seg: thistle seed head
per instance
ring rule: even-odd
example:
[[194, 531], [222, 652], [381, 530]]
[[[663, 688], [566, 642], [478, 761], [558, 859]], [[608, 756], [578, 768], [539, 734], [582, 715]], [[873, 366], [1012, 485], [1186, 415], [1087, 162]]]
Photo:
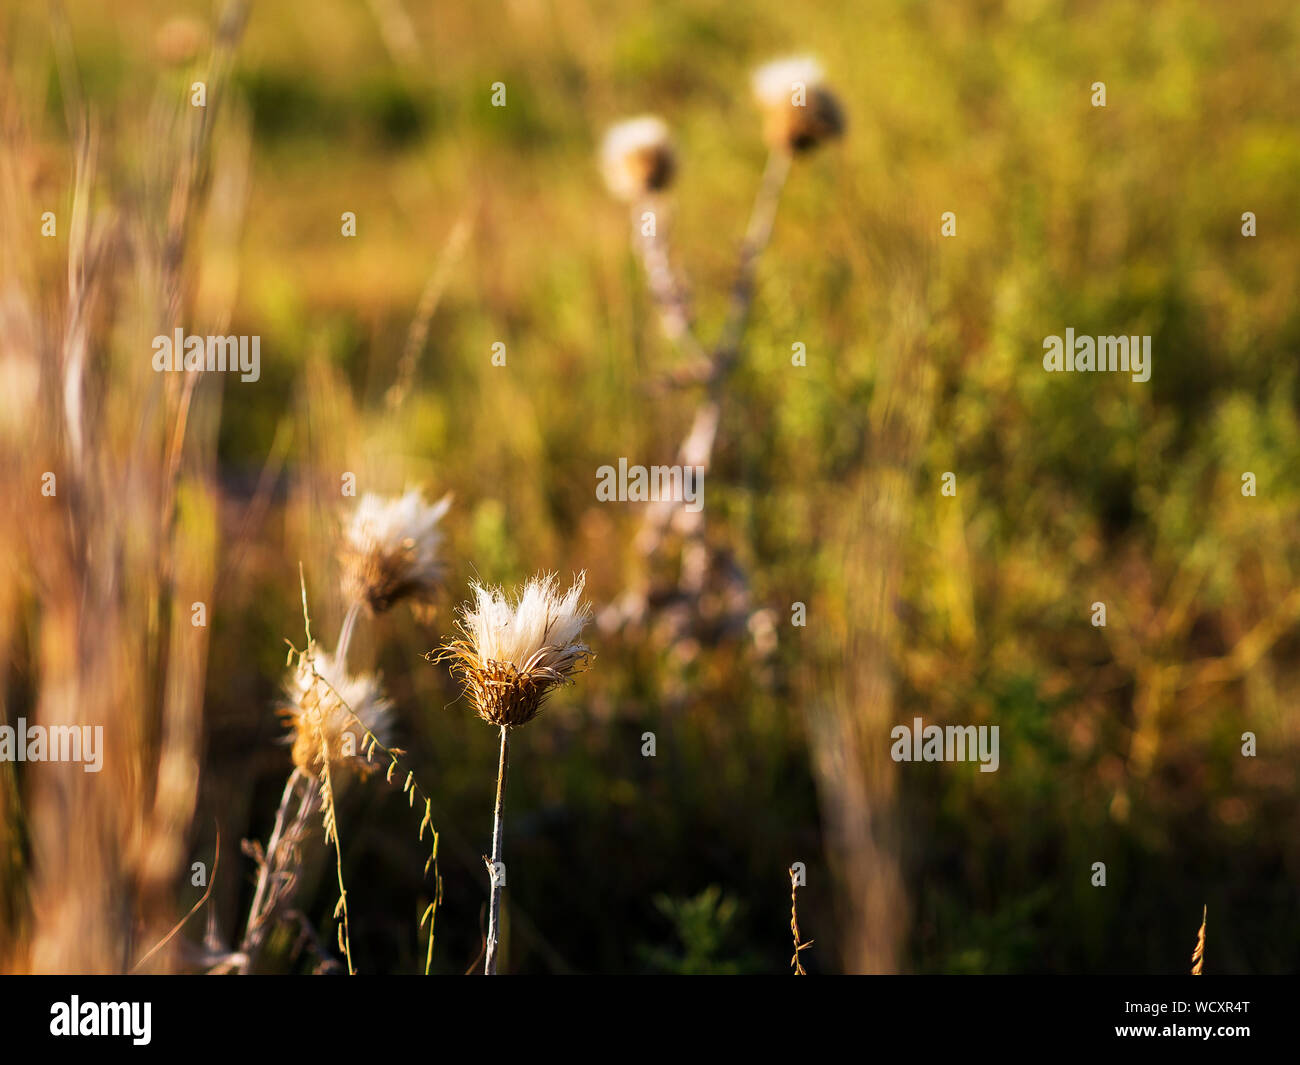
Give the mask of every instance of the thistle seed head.
[[602, 144], [600, 156], [602, 173], [608, 189], [615, 198], [627, 202], [635, 202], [650, 193], [662, 191], [669, 186], [676, 172], [676, 156], [667, 125], [658, 117], [647, 115], [619, 122], [608, 129]]
[[327, 757], [332, 768], [343, 766], [365, 772], [372, 768], [366, 756], [371, 743], [366, 731], [386, 746], [390, 737], [392, 703], [383, 695], [380, 678], [370, 675], [349, 675], [344, 666], [331, 655], [318, 651], [314, 645], [299, 660], [284, 684], [289, 703], [282, 712], [292, 729], [292, 758], [295, 765], [310, 776], [318, 776]]
[[519, 727], [536, 716], [550, 692], [585, 667], [592, 655], [579, 638], [591, 615], [590, 606], [580, 601], [585, 584], [585, 574], [579, 575], [566, 593], [561, 593], [554, 574], [531, 578], [512, 603], [501, 590], [471, 583], [474, 600], [461, 606], [459, 626], [462, 636], [441, 647], [435, 657], [451, 660], [451, 671], [459, 677], [478, 716], [496, 726]]
[[450, 494], [431, 506], [417, 488], [398, 498], [366, 494], [361, 498], [344, 533], [339, 553], [343, 571], [343, 591], [349, 602], [364, 602], [374, 614], [382, 613], [404, 598], [423, 603], [431, 601], [441, 573], [438, 549], [443, 538], [438, 526], [450, 507]]
[[820, 65], [812, 58], [791, 58], [769, 62], [754, 73], [752, 81], [753, 93], [762, 113], [764, 138], [770, 147], [795, 152], [808, 151], [825, 141], [839, 136], [844, 130], [845, 122], [843, 110], [838, 100], [827, 85]]

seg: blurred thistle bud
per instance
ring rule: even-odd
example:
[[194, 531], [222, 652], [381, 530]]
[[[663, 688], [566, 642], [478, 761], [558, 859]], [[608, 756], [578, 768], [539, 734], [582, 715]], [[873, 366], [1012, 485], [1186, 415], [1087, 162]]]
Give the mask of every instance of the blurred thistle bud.
[[610, 127], [603, 140], [600, 156], [602, 173], [607, 186], [613, 197], [626, 202], [635, 202], [650, 193], [663, 191], [670, 185], [676, 172], [676, 157], [667, 124], [657, 117], [646, 115], [620, 122]]
[[398, 498], [388, 498], [368, 493], [361, 498], [344, 533], [339, 555], [343, 570], [343, 591], [349, 602], [364, 602], [375, 615], [386, 611], [399, 601], [408, 598], [422, 604], [431, 600], [442, 570], [438, 549], [443, 537], [438, 527], [450, 506], [452, 496], [448, 495], [435, 504], [429, 505], [417, 488]]
[[182, 66], [193, 62], [207, 43], [208, 30], [205, 24], [196, 18], [185, 16], [178, 16], [169, 19], [158, 28], [153, 39], [154, 52], [162, 63], [173, 66]]
[[429, 656], [435, 660], [451, 659], [451, 672], [462, 680], [465, 691], [479, 717], [495, 726], [518, 727], [535, 717], [551, 691], [585, 666], [591, 657], [589, 649], [579, 638], [591, 615], [590, 607], [580, 601], [585, 584], [585, 574], [578, 575], [568, 591], [561, 594], [554, 574], [531, 578], [512, 604], [500, 590], [471, 583], [475, 601], [462, 605], [459, 625], [463, 638], [454, 640]]
[[753, 92], [762, 112], [764, 139], [771, 148], [800, 152], [810, 150], [825, 141], [839, 136], [844, 131], [845, 119], [841, 105], [827, 85], [820, 65], [812, 58], [791, 58], [770, 62], [755, 71], [752, 81]]
[[372, 767], [367, 756], [373, 738], [381, 744], [387, 744], [391, 727], [391, 702], [384, 697], [379, 677], [369, 675], [350, 675], [335, 656], [317, 651], [314, 645], [299, 658], [297, 666], [286, 680], [285, 689], [290, 703], [282, 712], [292, 729], [292, 760], [297, 767], [312, 777], [319, 775], [327, 757], [331, 768], [346, 767], [366, 774]]

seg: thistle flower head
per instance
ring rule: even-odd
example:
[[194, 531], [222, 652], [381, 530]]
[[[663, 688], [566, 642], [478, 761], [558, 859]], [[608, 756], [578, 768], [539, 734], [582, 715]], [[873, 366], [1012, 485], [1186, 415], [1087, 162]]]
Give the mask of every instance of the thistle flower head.
[[361, 498], [344, 533], [340, 553], [343, 570], [344, 592], [350, 602], [364, 601], [375, 614], [385, 611], [404, 597], [426, 603], [431, 597], [441, 572], [438, 550], [442, 537], [438, 525], [450, 507], [450, 494], [431, 506], [417, 488], [398, 498], [366, 494]]
[[621, 201], [633, 202], [652, 192], [661, 191], [669, 186], [676, 172], [676, 157], [667, 125], [658, 117], [647, 115], [619, 122], [608, 129], [602, 144], [600, 158], [603, 177], [611, 194]]
[[844, 128], [844, 114], [839, 102], [827, 85], [821, 67], [814, 59], [802, 57], [772, 61], [754, 72], [752, 82], [753, 93], [763, 115], [764, 138], [770, 147], [798, 152], [809, 150], [822, 142], [840, 135]]
[[391, 702], [384, 697], [379, 677], [369, 675], [350, 675], [334, 656], [314, 650], [299, 656], [297, 665], [285, 681], [289, 703], [283, 712], [292, 729], [292, 759], [299, 768], [313, 776], [319, 773], [327, 757], [331, 767], [346, 766], [366, 772], [371, 767], [366, 755], [371, 742], [366, 732], [387, 746], [391, 730]]
[[512, 602], [499, 590], [472, 583], [473, 601], [462, 605], [459, 626], [463, 637], [444, 645], [438, 657], [452, 660], [451, 671], [460, 677], [479, 717], [493, 725], [515, 727], [526, 723], [536, 716], [549, 693], [586, 665], [591, 651], [579, 638], [591, 615], [589, 604], [579, 602], [585, 585], [585, 574], [579, 575], [566, 593], [561, 593], [554, 574], [531, 578]]

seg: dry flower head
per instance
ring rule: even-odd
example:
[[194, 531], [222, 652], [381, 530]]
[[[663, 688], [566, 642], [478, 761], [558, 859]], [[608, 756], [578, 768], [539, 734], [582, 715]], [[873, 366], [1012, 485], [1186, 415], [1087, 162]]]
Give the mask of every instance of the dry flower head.
[[602, 173], [607, 186], [612, 195], [625, 202], [634, 202], [649, 194], [667, 189], [676, 172], [676, 156], [667, 124], [655, 116], [646, 115], [616, 123], [608, 129], [602, 144], [600, 156]]
[[445, 645], [436, 657], [450, 659], [452, 672], [460, 678], [475, 710], [482, 719], [498, 726], [519, 727], [537, 715], [549, 693], [587, 665], [591, 651], [579, 638], [591, 615], [589, 604], [580, 602], [586, 575], [580, 573], [566, 593], [561, 593], [554, 574], [531, 578], [512, 603], [501, 590], [471, 583], [474, 600], [463, 605], [458, 626], [463, 636]]
[[439, 524], [450, 507], [450, 494], [431, 506], [418, 489], [412, 489], [400, 497], [386, 497], [368, 493], [361, 498], [344, 532], [339, 554], [343, 569], [343, 591], [349, 602], [364, 602], [374, 614], [382, 613], [404, 598], [426, 604], [431, 598], [442, 573], [438, 550], [442, 540]]
[[812, 58], [791, 58], [773, 61], [759, 68], [753, 75], [752, 89], [763, 115], [764, 138], [770, 147], [798, 152], [807, 151], [827, 140], [837, 137], [843, 132], [845, 123], [842, 107], [827, 85], [820, 65]]
[[285, 683], [290, 703], [283, 712], [292, 728], [292, 760], [296, 766], [313, 778], [321, 773], [327, 757], [331, 767], [345, 766], [365, 773], [372, 767], [367, 755], [374, 738], [380, 744], [387, 744], [391, 726], [391, 703], [383, 694], [380, 679], [372, 675], [350, 675], [334, 656], [316, 650], [314, 644], [298, 661]]

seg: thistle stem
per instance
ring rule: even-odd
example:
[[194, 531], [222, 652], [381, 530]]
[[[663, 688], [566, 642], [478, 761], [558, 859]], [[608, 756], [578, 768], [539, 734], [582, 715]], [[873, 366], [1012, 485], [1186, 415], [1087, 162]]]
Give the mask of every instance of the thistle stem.
[[[283, 868], [278, 855], [284, 834], [289, 809], [300, 782], [307, 783], [301, 771], [295, 768], [287, 781], [277, 813], [273, 830], [261, 863], [255, 892], [241, 949], [247, 956], [247, 969], [251, 969], [266, 935], [271, 906], [268, 891], [274, 898], [273, 881]], [[301, 802], [307, 802], [305, 795]]]
[[354, 628], [362, 606], [359, 600], [351, 604], [344, 619], [335, 656], [340, 666], [346, 670], [347, 654]]
[[[768, 156], [742, 243], [722, 335], [707, 364], [707, 369], [700, 381], [708, 385], [708, 394], [699, 404], [689, 433], [678, 451], [684, 465], [710, 467], [726, 380], [739, 361], [741, 344], [754, 296], [757, 264], [770, 242], [780, 200], [791, 169], [792, 155], [787, 149], [773, 149]], [[661, 503], [647, 509], [637, 541], [641, 554], [649, 558], [659, 551], [673, 518], [684, 511], [671, 503]], [[689, 532], [698, 538], [703, 526], [701, 513], [688, 514]], [[646, 608], [642, 604], [637, 613], [642, 617]]]
[[489, 865], [491, 888], [488, 935], [486, 948], [485, 975], [497, 975], [497, 954], [501, 895], [504, 884], [502, 857], [504, 799], [505, 795], [509, 750], [509, 728], [503, 725], [501, 729], [501, 740], [498, 777], [494, 816], [492, 855]]
[[753, 299], [757, 263], [770, 241], [778, 205], [791, 168], [792, 156], [788, 150], [774, 149], [769, 154], [752, 209], [741, 249], [727, 317], [714, 357], [714, 373], [710, 384], [716, 397], [722, 380], [730, 371], [738, 358], [740, 344]]
[[656, 196], [634, 205], [632, 213], [632, 227], [634, 238], [640, 252], [648, 288], [659, 311], [662, 328], [669, 340], [680, 346], [696, 368], [708, 362], [707, 354], [696, 336], [689, 294], [683, 281], [673, 269], [669, 248], [666, 217], [657, 219], [651, 232], [647, 233], [641, 220], [646, 212], [665, 215]]

